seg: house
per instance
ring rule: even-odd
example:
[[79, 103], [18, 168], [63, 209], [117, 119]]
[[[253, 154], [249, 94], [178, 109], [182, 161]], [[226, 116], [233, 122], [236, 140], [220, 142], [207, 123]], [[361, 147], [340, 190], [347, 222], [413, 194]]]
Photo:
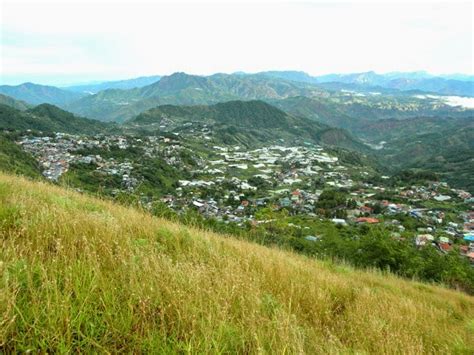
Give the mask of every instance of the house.
[[362, 206], [358, 209], [362, 212], [360, 213], [367, 213], [371, 214], [373, 211], [374, 210], [370, 207], [365, 205], [363, 206]]
[[291, 193], [291, 200], [294, 201], [299, 201], [301, 199], [302, 195], [300, 191], [298, 190], [296, 190]]
[[448, 243], [441, 243], [441, 241], [438, 245], [440, 250], [447, 253], [448, 252], [451, 250], [452, 246]]
[[332, 222], [336, 224], [342, 225], [346, 225], [347, 223], [345, 219], [334, 218], [330, 220], [332, 221]]
[[417, 236], [416, 237], [415, 242], [416, 246], [421, 247], [419, 246], [424, 246], [431, 243], [433, 240], [434, 242], [434, 237], [430, 234], [421, 234]]
[[439, 195], [434, 197], [435, 200], [441, 202], [447, 201], [451, 199], [451, 197], [446, 195]]
[[357, 224], [358, 223], [364, 223], [375, 224], [380, 222], [379, 219], [375, 218], [365, 217], [360, 217], [355, 220]]
[[466, 233], [468, 234], [464, 234], [464, 238], [463, 239], [469, 242], [474, 242], [474, 234], [472, 233]]
[[474, 252], [471, 252], [467, 254], [467, 256], [472, 264], [474, 264]]
[[291, 206], [291, 200], [287, 197], [280, 199], [280, 206], [283, 207], [287, 207]]
[[193, 201], [192, 204], [196, 207], [200, 208], [204, 206], [204, 203], [196, 201]]

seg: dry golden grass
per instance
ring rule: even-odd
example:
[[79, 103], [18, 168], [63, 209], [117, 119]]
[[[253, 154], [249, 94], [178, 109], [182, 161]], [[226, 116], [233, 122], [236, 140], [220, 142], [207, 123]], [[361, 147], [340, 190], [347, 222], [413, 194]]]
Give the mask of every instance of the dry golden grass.
[[188, 228], [152, 217], [140, 211], [119, 206], [48, 185], [0, 174], [0, 352], [34, 351], [62, 352], [79, 351], [83, 352], [224, 353], [461, 353], [472, 354], [474, 350], [474, 297], [438, 287], [402, 280], [391, 275], [358, 271], [345, 266], [312, 260], [292, 253], [268, 248], [203, 231]]

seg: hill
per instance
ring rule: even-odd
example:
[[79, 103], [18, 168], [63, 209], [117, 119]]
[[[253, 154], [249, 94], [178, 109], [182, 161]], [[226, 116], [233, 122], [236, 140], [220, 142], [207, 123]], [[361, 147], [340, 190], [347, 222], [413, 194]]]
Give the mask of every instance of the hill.
[[2, 105], [6, 105], [19, 110], [23, 111], [29, 108], [30, 106], [29, 104], [23, 101], [15, 99], [6, 95], [0, 94], [0, 104]]
[[230, 101], [208, 106], [204, 105], [200, 106], [184, 106], [164, 105], [148, 111], [139, 115], [134, 119], [130, 121], [137, 124], [152, 123], [163, 117], [178, 117], [184, 120], [188, 120], [215, 121], [227, 124], [253, 128], [272, 128], [283, 127], [288, 128], [292, 123], [296, 123], [296, 118], [262, 101]]
[[0, 93], [10, 96], [18, 100], [22, 100], [34, 105], [46, 103], [62, 106], [79, 99], [85, 96], [85, 94], [65, 90], [52, 86], [48, 86], [29, 83], [25, 83], [17, 86], [4, 85], [0, 86]]
[[[458, 106], [450, 106], [438, 98], [420, 98], [413, 95], [373, 95], [354, 92], [346, 95], [335, 95], [329, 98], [300, 96], [268, 101], [273, 105], [287, 112], [304, 117], [336, 127], [347, 129], [354, 134], [367, 139], [373, 138], [366, 131], [366, 126], [385, 119], [406, 119], [418, 117], [472, 117], [474, 110]], [[380, 127], [385, 123], [380, 122]]]
[[160, 80], [160, 76], [154, 75], [156, 76], [146, 76], [130, 79], [111, 81], [96, 83], [87, 84], [64, 87], [64, 89], [77, 92], [86, 93], [96, 93], [100, 91], [111, 89], [130, 89], [137, 88], [149, 85], [154, 83]]
[[220, 103], [213, 105], [187, 106], [162, 105], [141, 114], [127, 123], [130, 125], [155, 129], [165, 121], [172, 126], [185, 125], [194, 122], [213, 125], [214, 128], [224, 140], [230, 140], [237, 136], [241, 136], [240, 144], [247, 146], [258, 143], [283, 140], [285, 141], [304, 140], [356, 150], [364, 153], [370, 149], [345, 131], [331, 127], [321, 123], [313, 122], [305, 118], [292, 115], [262, 101], [254, 100], [252, 101], [232, 101]]
[[155, 83], [138, 89], [124, 90], [106, 90], [95, 95], [89, 96], [70, 104], [68, 110], [85, 116], [104, 120], [125, 121], [148, 109], [164, 104], [181, 105], [191, 105], [212, 104], [224, 101], [237, 100], [247, 100], [271, 98], [275, 99], [298, 95], [312, 95], [322, 91], [316, 87], [305, 83], [299, 83], [257, 75], [248, 75], [244, 76], [223, 74], [217, 74], [205, 77], [180, 73], [176, 73], [169, 76], [165, 76]]
[[81, 133], [88, 133], [93, 134], [102, 132], [109, 127], [105, 123], [76, 116], [53, 105], [47, 104], [42, 104], [25, 111], [21, 111], [5, 105], [0, 105], [0, 129], [23, 131], [28, 130], [33, 130], [46, 132]]
[[105, 351], [171, 353], [183, 351], [198, 353], [278, 353], [282, 352], [315, 353], [391, 353], [395, 351], [405, 353], [473, 353], [473, 336], [474, 299], [470, 296], [434, 286], [399, 279], [389, 274], [357, 271], [345, 266], [324, 262], [182, 226], [133, 210], [51, 186], [0, 174], [0, 227], [3, 237], [1, 265], [3, 288], [0, 309], [3, 325], [0, 329], [0, 343], [4, 352], [21, 352], [31, 348], [40, 351], [88, 352]]
[[440, 118], [426, 117], [422, 117], [406, 120], [385, 120], [365, 126], [367, 136], [371, 136], [373, 142], [381, 141], [385, 142], [378, 153], [384, 162], [393, 169], [403, 169], [410, 168], [430, 170], [439, 174], [443, 180], [447, 181], [453, 186], [469, 190], [474, 194], [474, 178], [471, 173], [474, 169], [474, 161], [472, 152], [474, 151], [474, 122], [472, 118], [454, 118], [444, 117]]
[[444, 105], [435, 99], [420, 99], [409, 96], [389, 96], [377, 97], [365, 96], [354, 98], [349, 96], [345, 98], [331, 99], [296, 97], [272, 101], [274, 105], [295, 115], [301, 115], [313, 120], [337, 127], [347, 129], [352, 135], [377, 147], [384, 141], [383, 149], [378, 150], [379, 161], [385, 170], [393, 172], [397, 169], [422, 168], [438, 173], [453, 186], [474, 191], [474, 180], [470, 171], [474, 170], [472, 155], [474, 137], [472, 127], [474, 110], [461, 107], [452, 107]]

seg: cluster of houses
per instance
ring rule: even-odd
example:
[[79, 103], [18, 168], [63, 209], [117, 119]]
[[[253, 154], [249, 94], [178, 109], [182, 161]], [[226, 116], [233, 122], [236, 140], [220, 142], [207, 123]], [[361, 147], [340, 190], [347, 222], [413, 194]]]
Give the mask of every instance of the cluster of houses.
[[[364, 196], [362, 190], [350, 194], [358, 198], [357, 205], [364, 204], [354, 211], [360, 215], [355, 219], [355, 223], [380, 223], [387, 220], [390, 215], [395, 216], [401, 214], [414, 218], [418, 225], [424, 225], [416, 229], [414, 239], [415, 246], [419, 248], [428, 247], [436, 247], [441, 253], [446, 253], [452, 250], [456, 244], [459, 245], [460, 254], [468, 259], [474, 264], [474, 211], [464, 212], [455, 208], [450, 208], [451, 212], [445, 212], [446, 208], [436, 203], [449, 201], [457, 205], [462, 204], [466, 207], [473, 207], [474, 200], [469, 192], [462, 190], [450, 188], [445, 182], [435, 182], [422, 186], [415, 186], [396, 188], [391, 191], [395, 200], [404, 202], [392, 203], [386, 200], [378, 201], [371, 200], [373, 193], [365, 194], [365, 200], [361, 201], [360, 197]], [[391, 220], [396, 224], [401, 232], [406, 230], [397, 219]], [[373, 205], [379, 204], [379, 213], [375, 215]], [[386, 190], [379, 187], [378, 190]], [[419, 206], [430, 206], [428, 207], [417, 207]], [[364, 213], [364, 217], [359, 216]]]
[[[184, 150], [193, 157], [194, 165], [187, 175], [191, 178], [178, 180], [174, 193], [156, 197], [174, 210], [180, 212], [188, 208], [197, 209], [204, 217], [212, 217], [227, 223], [265, 223], [254, 216], [260, 208], [286, 209], [293, 215], [301, 214], [320, 218], [318, 211], [318, 200], [325, 189], [343, 189], [351, 202], [339, 207], [344, 212], [325, 217], [341, 225], [364, 224], [389, 224], [395, 229], [394, 236], [400, 236], [406, 231], [398, 217], [404, 215], [413, 218], [421, 225], [413, 234], [414, 245], [419, 248], [434, 246], [442, 252], [448, 252], [461, 240], [461, 254], [474, 262], [474, 212], [459, 212], [454, 218], [436, 205], [442, 204], [461, 203], [472, 207], [474, 200], [468, 192], [451, 188], [445, 183], [431, 183], [425, 186], [388, 187], [383, 184], [379, 186], [365, 182], [364, 177], [368, 176], [367, 167], [346, 165], [322, 147], [308, 143], [298, 146], [271, 145], [251, 150], [236, 146], [219, 146], [210, 144], [209, 140], [202, 141], [203, 135], [210, 137], [209, 127], [201, 127], [196, 132], [208, 154], [203, 154], [188, 147], [179, 140], [177, 135], [137, 137], [114, 135], [81, 136], [58, 133], [52, 136], [33, 137], [24, 135], [18, 143], [38, 160], [42, 167], [44, 176], [55, 182], [75, 164], [92, 164], [99, 173], [121, 177], [123, 192], [135, 192], [143, 178], [136, 171], [142, 157], [159, 157], [172, 167], [183, 170], [182, 154]], [[122, 150], [139, 147], [143, 153], [140, 157], [113, 158], [90, 152], [106, 151], [111, 148]], [[388, 197], [380, 199], [381, 193]]]
[[60, 133], [56, 133], [52, 136], [33, 136], [25, 135], [17, 143], [26, 151], [33, 155], [37, 160], [41, 166], [43, 175], [50, 180], [56, 182], [69, 170], [72, 164], [92, 164], [96, 167], [97, 171], [109, 175], [114, 175], [122, 177], [124, 191], [132, 191], [137, 185], [139, 181], [133, 175], [134, 163], [126, 158], [124, 161], [112, 158], [106, 158], [98, 154], [82, 154], [83, 151], [98, 149], [108, 149], [113, 146], [119, 149], [124, 150], [137, 144], [144, 147], [144, 156], [151, 156], [155, 155], [160, 143], [158, 137], [150, 137], [144, 145], [142, 139], [137, 138], [130, 141], [130, 137], [111, 135], [82, 136]]
[[53, 181], [57, 181], [61, 175], [68, 171], [70, 163], [74, 160], [74, 156], [71, 152], [75, 149], [76, 144], [73, 140], [67, 139], [69, 137], [57, 132], [54, 137], [47, 136], [39, 137], [33, 137], [25, 136], [18, 142], [24, 150], [30, 153], [38, 160], [43, 171], [43, 175], [48, 179]]
[[[316, 191], [312, 185], [315, 178], [323, 180], [328, 186], [337, 187], [352, 187], [353, 181], [346, 172], [347, 168], [339, 163], [338, 158], [327, 153], [322, 147], [312, 146], [285, 147], [276, 145], [253, 150], [247, 150], [238, 146], [231, 147], [213, 146], [214, 157], [199, 164], [199, 168], [192, 171], [194, 179], [190, 180], [180, 180], [177, 192], [174, 196], [166, 196], [165, 201], [171, 207], [175, 209], [185, 206], [195, 207], [205, 215], [228, 221], [242, 222], [253, 219], [253, 213], [256, 208], [267, 206], [278, 208], [290, 207], [301, 213], [313, 213], [318, 197], [322, 191], [322, 187]], [[208, 194], [207, 189], [218, 193]], [[204, 199], [202, 195], [209, 196]], [[234, 202], [229, 204], [229, 199]]]

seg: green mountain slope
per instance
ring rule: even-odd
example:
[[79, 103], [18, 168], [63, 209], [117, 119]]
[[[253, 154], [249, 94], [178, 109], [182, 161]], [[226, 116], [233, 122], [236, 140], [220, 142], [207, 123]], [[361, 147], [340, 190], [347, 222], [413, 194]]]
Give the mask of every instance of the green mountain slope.
[[470, 118], [419, 118], [407, 120], [388, 120], [367, 126], [367, 134], [378, 140], [386, 142], [378, 154], [388, 166], [397, 169], [415, 168], [429, 170], [437, 173], [453, 186], [466, 189], [474, 193], [474, 178], [472, 174], [474, 170], [474, 120]]
[[126, 123], [134, 127], [145, 127], [151, 129], [156, 129], [164, 122], [170, 123], [176, 127], [194, 122], [212, 125], [212, 129], [217, 131], [216, 135], [229, 140], [236, 137], [242, 137], [239, 143], [248, 146], [258, 142], [262, 143], [276, 142], [282, 139], [286, 141], [302, 141], [306, 140], [316, 143], [331, 145], [363, 152], [369, 151], [369, 148], [342, 129], [336, 129], [323, 124], [311, 121], [305, 118], [288, 114], [262, 101], [231, 101], [207, 106], [183, 106], [163, 105], [145, 112]]
[[0, 105], [0, 129], [15, 130], [21, 131], [28, 130], [34, 130], [46, 132], [81, 133], [89, 133], [91, 134], [103, 132], [108, 127], [105, 123], [76, 116], [55, 106], [48, 104], [42, 104], [23, 112], [6, 105]]
[[32, 156], [21, 149], [14, 141], [14, 137], [7, 134], [0, 134], [0, 170], [2, 171], [34, 178], [40, 178], [42, 175], [38, 164]]
[[270, 103], [285, 111], [296, 115], [300, 115], [333, 126], [348, 129], [350, 132], [365, 138], [371, 138], [370, 134], [367, 134], [366, 126], [378, 121], [388, 119], [404, 119], [418, 117], [473, 117], [473, 111], [465, 108], [448, 106], [437, 99], [422, 99], [409, 95], [374, 95], [370, 96], [344, 95], [335, 95], [328, 98], [306, 97], [302, 96], [270, 101]]
[[209, 106], [185, 106], [163, 105], [141, 114], [134, 119], [130, 121], [137, 124], [143, 124], [155, 122], [163, 117], [178, 117], [184, 120], [189, 120], [214, 121], [227, 124], [255, 128], [265, 128], [288, 127], [293, 123], [298, 123], [297, 119], [274, 107], [261, 101], [230, 101]]
[[44, 103], [48, 103], [61, 106], [84, 97], [86, 94], [69, 91], [57, 88], [57, 87], [41, 85], [30, 83], [25, 83], [17, 86], [4, 85], [0, 86], [0, 93], [10, 96], [16, 99], [25, 101], [31, 104], [36, 105]]
[[29, 108], [31, 106], [30, 105], [23, 101], [15, 99], [6, 95], [0, 94], [0, 104], [2, 105], [6, 105], [19, 110], [23, 111]]
[[0, 175], [0, 233], [3, 237], [0, 268], [2, 287], [0, 313], [3, 325], [0, 329], [0, 343], [4, 352], [13, 353], [29, 350], [55, 352], [240, 353], [434, 353], [470, 353], [474, 352], [473, 331], [474, 299], [466, 295], [438, 287], [399, 279], [389, 274], [357, 271], [345, 266], [324, 262], [186, 227], [155, 218], [137, 210], [129, 209], [45, 184], [31, 182], [15, 177]]

